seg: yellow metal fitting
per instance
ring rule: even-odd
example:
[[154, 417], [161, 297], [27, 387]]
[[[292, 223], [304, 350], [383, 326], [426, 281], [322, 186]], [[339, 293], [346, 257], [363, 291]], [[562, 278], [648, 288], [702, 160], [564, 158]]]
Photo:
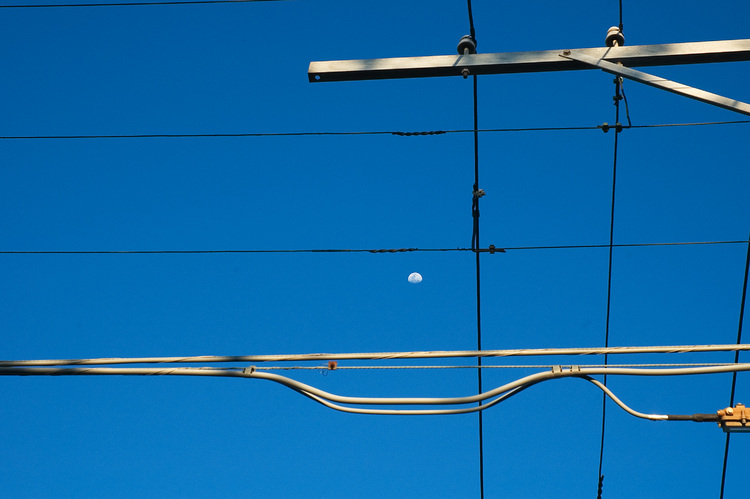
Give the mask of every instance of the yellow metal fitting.
[[718, 425], [722, 428], [724, 432], [750, 432], [750, 408], [745, 407], [745, 404], [737, 403], [734, 407], [730, 407], [717, 411], [719, 418]]

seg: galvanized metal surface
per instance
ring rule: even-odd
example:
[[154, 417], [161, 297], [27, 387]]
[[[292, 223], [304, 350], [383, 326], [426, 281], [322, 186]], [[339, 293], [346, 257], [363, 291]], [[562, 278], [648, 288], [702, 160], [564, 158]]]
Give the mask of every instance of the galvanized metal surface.
[[616, 75], [696, 100], [750, 116], [750, 104], [728, 98], [670, 80], [632, 69], [604, 60], [597, 59], [581, 53], [566, 50], [559, 55], [563, 58], [573, 60], [601, 69], [606, 72]]
[[[461, 76], [465, 68], [473, 75], [501, 74], [592, 69], [591, 65], [578, 61], [560, 57], [561, 50], [544, 51], [392, 58], [355, 60], [314, 61], [309, 64], [308, 77], [310, 82], [350, 81], [361, 80], [451, 76]], [[620, 62], [626, 66], [635, 67], [745, 61], [750, 60], [750, 39], [729, 40], [617, 47], [584, 48], [571, 50], [580, 55], [610, 62]]]

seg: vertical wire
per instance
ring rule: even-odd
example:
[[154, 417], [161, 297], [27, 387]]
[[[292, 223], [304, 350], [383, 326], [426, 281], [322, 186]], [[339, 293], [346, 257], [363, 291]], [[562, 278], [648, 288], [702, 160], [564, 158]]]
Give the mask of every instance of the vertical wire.
[[[605, 333], [605, 347], [608, 347], [609, 341], [611, 302], [611, 290], [614, 240], [616, 183], [617, 163], [618, 139], [621, 128], [619, 121], [619, 108], [621, 81], [619, 77], [615, 77], [615, 93], [614, 102], [616, 110], [614, 146], [610, 222], [609, 249], [606, 310]], [[603, 481], [604, 477], [602, 473], [605, 438], [606, 409], [607, 397], [603, 395], [602, 406], [602, 415], [601, 432], [600, 451], [598, 473], [598, 486], [597, 499], [601, 499], [602, 493]], [[604, 354], [604, 365], [608, 365], [608, 355]], [[602, 384], [607, 385], [607, 375], [604, 375]]]
[[469, 23], [470, 27], [470, 35], [474, 40], [475, 38], [475, 31], [474, 27], [473, 16], [471, 0], [467, 0], [468, 14]]
[[[473, 75], [474, 135], [474, 181], [472, 199], [473, 237], [472, 243], [473, 249], [478, 250], [480, 246], [479, 237], [479, 164], [478, 137], [478, 91], [477, 76]], [[481, 322], [480, 251], [475, 251], [476, 273], [477, 331], [477, 350], [482, 351]], [[484, 499], [483, 419], [483, 411], [478, 411], [479, 425], [479, 464], [480, 486], [480, 497]], [[478, 382], [478, 393], [483, 393], [482, 370], [482, 357], [477, 357], [478, 367], [477, 372]], [[480, 400], [479, 405], [483, 405]]]
[[[477, 329], [477, 350], [482, 351], [481, 330], [480, 254], [478, 250], [480, 245], [479, 240], [479, 164], [478, 137], [478, 91], [477, 76], [473, 74], [473, 80], [474, 154], [474, 182], [472, 196], [472, 221], [473, 225], [471, 246], [475, 253], [476, 277]], [[483, 429], [483, 411], [478, 411], [479, 464], [480, 498], [484, 499], [484, 462]], [[476, 42], [471, 0], [467, 0], [468, 16], [470, 28], [470, 38]], [[477, 360], [478, 367], [477, 371], [478, 393], [483, 393], [482, 372], [482, 360], [480, 356]], [[480, 400], [479, 405], [483, 405]]]
[[[748, 276], [748, 271], [750, 267], [750, 235], [748, 238], [748, 246], [744, 274], [744, 279], [740, 307], [738, 332], [737, 339], [737, 344], [741, 344], [744, 318], [744, 312], [747, 292]], [[726, 437], [722, 469], [720, 492], [720, 499], [723, 499], [725, 486], [726, 473], [731, 433], [726, 433]], [[733, 406], [734, 402], [737, 375], [733, 372], [730, 394], [729, 408]], [[739, 361], [739, 351], [736, 351], [734, 361], [736, 365]]]

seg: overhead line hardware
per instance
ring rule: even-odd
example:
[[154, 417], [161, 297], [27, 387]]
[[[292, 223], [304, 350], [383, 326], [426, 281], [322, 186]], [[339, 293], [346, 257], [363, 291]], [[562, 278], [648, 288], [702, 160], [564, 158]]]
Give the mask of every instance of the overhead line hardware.
[[[462, 76], [463, 69], [468, 69], [472, 75], [506, 74], [594, 69], [590, 64], [560, 56], [562, 50], [431, 56], [351, 60], [314, 61], [309, 64], [308, 77], [310, 82], [354, 81], [361, 80], [456, 76]], [[746, 61], [750, 60], [750, 39], [711, 41], [650, 45], [586, 48], [571, 50], [577, 54], [612, 63], [620, 62], [627, 67], [637, 67]]]
[[750, 116], [750, 104], [731, 99], [683, 84], [626, 67], [622, 64], [618, 64], [577, 51], [565, 50], [559, 54], [565, 59], [574, 60], [609, 73], [660, 89], [742, 114]]

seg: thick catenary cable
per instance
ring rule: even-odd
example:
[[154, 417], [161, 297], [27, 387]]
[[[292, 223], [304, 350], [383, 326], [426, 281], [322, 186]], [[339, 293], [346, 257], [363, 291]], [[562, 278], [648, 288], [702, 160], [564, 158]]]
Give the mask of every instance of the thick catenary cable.
[[610, 355], [635, 354], [668, 354], [734, 351], [750, 351], [750, 344], [731, 345], [690, 345], [656, 346], [596, 347], [553, 348], [468, 351], [417, 351], [361, 353], [327, 353], [215, 356], [132, 357], [128, 358], [51, 359], [25, 360], [0, 360], [0, 367], [65, 366], [132, 364], [201, 363], [233, 363], [289, 362], [312, 361], [427, 359], [444, 358], [546, 356]]
[[562, 369], [608, 367], [625, 367], [629, 368], [652, 367], [696, 367], [733, 365], [733, 363], [659, 363], [657, 364], [609, 364], [605, 366], [601, 364], [571, 364], [561, 365], [539, 364], [507, 365], [489, 365], [485, 364], [479, 365], [386, 365], [382, 366], [366, 365], [337, 365], [333, 367], [325, 365], [311, 366], [254, 366], [257, 371], [282, 371], [301, 370], [318, 371], [327, 375], [329, 371], [344, 370], [415, 370], [470, 369], [552, 369], [558, 366]]
[[[419, 415], [458, 414], [482, 411], [535, 384], [545, 381], [570, 377], [582, 378], [593, 383], [622, 408], [633, 416], [654, 421], [716, 421], [715, 417], [706, 414], [692, 415], [675, 415], [647, 414], [634, 411], [623, 403], [603, 384], [592, 378], [593, 375], [668, 376], [701, 375], [745, 371], [750, 371], [750, 364], [733, 364], [723, 366], [671, 369], [651, 369], [605, 368], [573, 369], [566, 371], [555, 369], [526, 376], [479, 394], [460, 397], [369, 397], [337, 395], [280, 375], [257, 372], [254, 367], [241, 369], [191, 368], [67, 368], [33, 367], [0, 368], [0, 375], [19, 376], [41, 375], [46, 376], [93, 375], [172, 375], [250, 378], [273, 381], [319, 402], [326, 401], [325, 405], [334, 409], [366, 414]], [[404, 409], [386, 410], [345, 407], [331, 404], [344, 404], [356, 406], [446, 406], [476, 404], [494, 398], [489, 403], [462, 409], [444, 409], [420, 410]]]

